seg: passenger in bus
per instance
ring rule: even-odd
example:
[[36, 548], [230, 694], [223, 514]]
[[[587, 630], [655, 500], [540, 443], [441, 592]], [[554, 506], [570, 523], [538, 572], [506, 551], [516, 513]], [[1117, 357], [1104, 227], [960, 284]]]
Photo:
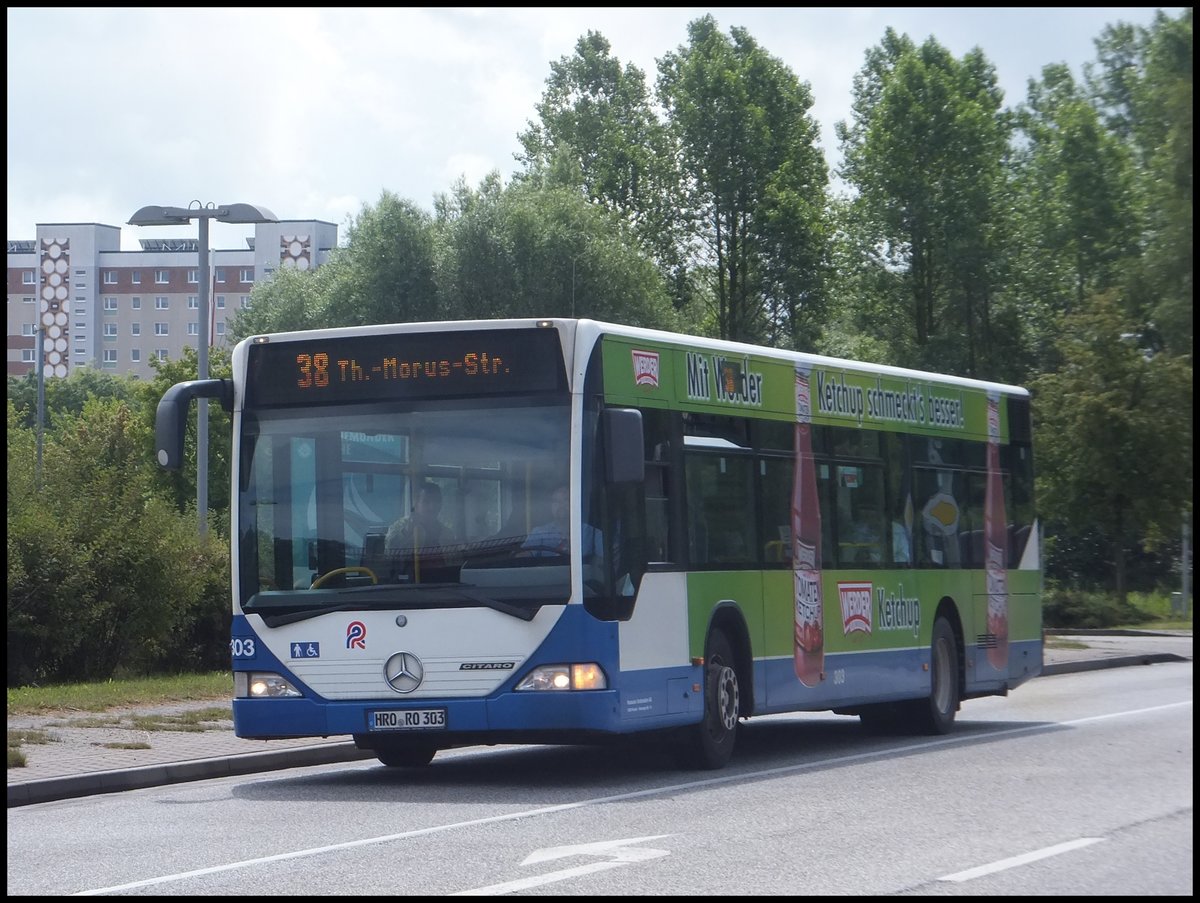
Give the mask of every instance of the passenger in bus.
[[441, 521], [442, 495], [439, 486], [434, 483], [423, 483], [417, 491], [416, 503], [411, 514], [396, 521], [387, 532], [384, 546], [388, 552], [416, 549], [422, 550], [440, 546], [453, 542], [452, 530]]
[[[565, 484], [559, 484], [553, 491], [551, 497], [551, 521], [533, 527], [518, 552], [519, 557], [547, 557], [568, 554], [570, 534], [569, 511], [569, 487]], [[584, 562], [602, 560], [603, 538], [601, 531], [586, 522], [582, 527], [583, 555]]]

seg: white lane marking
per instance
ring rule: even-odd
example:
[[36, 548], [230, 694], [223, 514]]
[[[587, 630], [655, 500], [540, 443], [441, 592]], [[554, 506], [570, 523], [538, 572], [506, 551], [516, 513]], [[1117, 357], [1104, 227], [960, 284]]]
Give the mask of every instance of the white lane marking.
[[1104, 840], [1099, 837], [1085, 837], [1005, 859], [992, 863], [942, 877], [936, 880], [947, 882], [964, 882], [986, 875], [1016, 867], [1046, 858], [1082, 848]]
[[630, 848], [631, 845], [665, 838], [672, 835], [656, 835], [650, 836], [553, 847], [535, 850], [520, 864], [527, 865], [578, 855], [590, 855], [609, 856], [622, 861], [638, 861], [668, 855], [667, 851], [657, 850], [649, 848]]
[[457, 892], [450, 895], [496, 895], [512, 893], [608, 869], [669, 855], [669, 851], [660, 849], [632, 847], [627, 845], [665, 838], [672, 835], [657, 835], [645, 837], [545, 848], [533, 852], [520, 864], [527, 865], [578, 855], [596, 855], [612, 857], [612, 861], [575, 867], [528, 878]]
[[805, 763], [657, 787], [626, 793], [454, 823], [449, 823], [400, 833], [374, 837], [230, 863], [137, 881], [121, 885], [78, 892], [71, 895], [95, 895], [125, 891], [275, 862], [311, 857], [331, 852], [396, 841], [482, 825], [500, 823], [599, 805], [673, 793], [777, 775], [796, 773], [826, 767], [832, 764], [844, 764], [894, 756], [898, 754], [1032, 732], [1041, 732], [1056, 727], [1067, 727], [1115, 718], [1140, 715], [1192, 705], [1192, 700], [1090, 717], [1051, 724], [1037, 723], [981, 735], [944, 737], [903, 746], [818, 760]]

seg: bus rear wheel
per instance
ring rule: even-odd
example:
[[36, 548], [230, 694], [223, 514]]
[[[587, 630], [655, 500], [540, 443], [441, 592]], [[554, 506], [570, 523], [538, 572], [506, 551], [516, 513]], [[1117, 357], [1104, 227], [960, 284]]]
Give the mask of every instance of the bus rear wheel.
[[936, 735], [945, 734], [951, 729], [960, 705], [959, 661], [958, 647], [954, 631], [946, 617], [939, 617], [934, 624], [931, 648], [931, 691], [929, 697], [909, 703], [912, 725], [922, 733]]
[[419, 745], [415, 746], [407, 746], [375, 751], [377, 759], [384, 765], [390, 767], [422, 767], [429, 766], [437, 751], [436, 747]]
[[701, 722], [685, 731], [679, 741], [678, 760], [686, 767], [713, 770], [724, 767], [731, 758], [736, 738], [740, 704], [740, 690], [731, 643], [723, 631], [717, 630], [710, 635], [705, 663], [704, 708]]

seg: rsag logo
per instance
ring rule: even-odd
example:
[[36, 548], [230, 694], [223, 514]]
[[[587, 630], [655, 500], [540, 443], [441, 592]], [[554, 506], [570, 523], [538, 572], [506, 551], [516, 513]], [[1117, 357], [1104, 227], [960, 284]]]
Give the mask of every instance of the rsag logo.
[[636, 350], [632, 350], [633, 371], [636, 384], [654, 387], [659, 387], [659, 369], [660, 361], [659, 354], [655, 352]]
[[869, 582], [838, 582], [837, 587], [843, 623], [844, 636], [855, 632], [863, 632], [869, 635], [872, 631], [872, 602], [873, 584]]
[[349, 623], [347, 627], [346, 636], [346, 649], [360, 649], [365, 650], [365, 640], [367, 632], [366, 626], [360, 621], [355, 620]]

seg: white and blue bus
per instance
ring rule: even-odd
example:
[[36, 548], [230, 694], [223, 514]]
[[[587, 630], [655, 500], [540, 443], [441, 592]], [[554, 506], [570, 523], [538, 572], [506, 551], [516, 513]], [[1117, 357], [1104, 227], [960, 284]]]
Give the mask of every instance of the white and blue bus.
[[[348, 736], [388, 766], [426, 766], [440, 748], [495, 743], [597, 743], [639, 735], [668, 742], [688, 765], [717, 769], [729, 760], [741, 720], [770, 713], [825, 711], [857, 716], [871, 728], [946, 732], [965, 698], [1005, 693], [1042, 670], [1041, 579], [1027, 391], [1018, 387], [585, 320], [531, 319], [398, 324], [254, 336], [234, 348], [232, 378], [177, 383], [159, 402], [156, 440], [161, 464], [179, 468], [190, 399], [217, 398], [232, 414], [232, 654], [235, 733], [257, 739]], [[421, 538], [397, 529], [430, 484], [440, 491], [439, 527]], [[530, 544], [557, 517], [562, 539], [551, 548]], [[569, 500], [569, 511], [553, 511], [555, 488]]]

